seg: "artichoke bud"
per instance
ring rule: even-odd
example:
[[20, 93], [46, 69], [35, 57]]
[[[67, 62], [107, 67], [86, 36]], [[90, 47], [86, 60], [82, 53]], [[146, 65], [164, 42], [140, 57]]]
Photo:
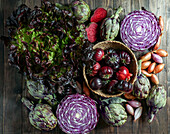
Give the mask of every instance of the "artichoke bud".
[[72, 2], [71, 7], [76, 18], [78, 23], [85, 23], [83, 22], [87, 21], [90, 16], [91, 11], [90, 10], [89, 5], [82, 0], [76, 0]]
[[127, 101], [119, 97], [113, 97], [115, 98], [104, 99], [101, 101], [100, 106], [101, 114], [104, 121], [108, 124], [114, 126], [120, 126], [124, 124], [127, 120], [127, 114], [124, 107], [121, 104], [122, 102], [126, 102]]
[[52, 109], [49, 105], [45, 104], [37, 104], [34, 108], [34, 106], [30, 101], [25, 98], [21, 98], [23, 99], [21, 100], [25, 106], [31, 110], [29, 114], [29, 119], [31, 124], [36, 128], [40, 130], [50, 131], [51, 130], [55, 128], [57, 124], [57, 119], [54, 115], [52, 111]]
[[26, 82], [28, 90], [29, 93], [36, 99], [42, 99], [46, 100], [49, 104], [53, 106], [57, 104], [57, 102], [56, 95], [53, 93], [49, 92], [47, 88], [46, 89], [45, 85], [39, 82], [36, 82], [31, 80], [27, 80]]
[[119, 7], [114, 15], [113, 15], [109, 18], [104, 19], [101, 25], [100, 30], [100, 37], [104, 40], [114, 40], [115, 38], [116, 37], [117, 37], [120, 27], [118, 18], [120, 13], [122, 12], [123, 8], [121, 7]]
[[155, 85], [152, 87], [150, 92], [146, 100], [147, 105], [149, 108], [149, 118], [148, 122], [151, 123], [153, 120], [155, 116], [159, 111], [161, 109], [166, 105], [166, 89], [165, 91], [164, 86], [159, 84], [160, 85]]
[[139, 99], [143, 99], [147, 98], [148, 95], [151, 87], [149, 79], [143, 74], [141, 72], [141, 62], [143, 61], [139, 60], [138, 63], [138, 75], [136, 80], [134, 84], [133, 93], [133, 95], [137, 97]]

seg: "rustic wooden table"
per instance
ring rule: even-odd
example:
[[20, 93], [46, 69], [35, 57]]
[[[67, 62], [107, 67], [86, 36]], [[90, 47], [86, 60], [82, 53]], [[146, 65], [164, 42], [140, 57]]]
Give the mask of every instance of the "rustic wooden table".
[[[30, 125], [28, 118], [28, 110], [21, 104], [20, 100], [23, 95], [24, 97], [26, 93], [24, 89], [24, 84], [23, 77], [18, 73], [17, 69], [14, 68], [8, 65], [8, 51], [6, 47], [5, 48], [3, 44], [0, 40], [0, 134], [46, 134], [59, 134], [64, 133], [57, 127], [54, 131], [48, 132], [42, 132], [36, 129]], [[164, 85], [167, 91], [167, 103], [166, 107], [162, 109], [156, 117], [156, 118], [151, 124], [147, 123], [146, 114], [142, 115], [142, 118], [136, 122], [132, 122], [133, 118], [129, 116], [128, 120], [124, 126], [117, 128], [112, 127], [107, 125], [100, 119], [100, 120], [97, 126], [91, 133], [92, 134], [127, 134], [170, 134], [170, 73], [170, 61], [168, 58], [164, 58], [164, 62], [166, 65], [163, 71], [159, 75], [160, 83]], [[114, 8], [118, 8], [116, 7], [121, 6], [125, 9], [124, 10], [120, 18], [122, 19], [125, 15], [134, 10], [138, 10], [142, 7], [144, 7], [158, 16], [162, 16], [165, 22], [165, 27], [160, 48], [167, 50], [170, 54], [170, 47], [167, 45], [170, 44], [170, 0], [84, 0], [89, 4], [91, 9], [93, 10], [98, 7], [103, 7], [109, 11]], [[40, 5], [42, 1], [38, 0], [0, 0], [0, 35], [7, 35], [7, 30], [5, 27], [5, 21], [12, 11], [17, 8], [20, 4], [24, 3], [32, 8], [36, 5]], [[69, 3], [73, 0], [49, 0], [53, 2], [65, 3]]]

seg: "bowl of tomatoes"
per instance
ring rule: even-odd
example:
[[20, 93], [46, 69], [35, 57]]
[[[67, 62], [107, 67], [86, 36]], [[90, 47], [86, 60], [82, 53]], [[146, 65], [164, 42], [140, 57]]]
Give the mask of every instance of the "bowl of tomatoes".
[[89, 89], [96, 94], [101, 96], [104, 97], [115, 97], [120, 96], [124, 93], [128, 93], [132, 92], [133, 88], [133, 84], [135, 81], [137, 77], [138, 67], [137, 60], [134, 53], [132, 52], [130, 48], [125, 45], [121, 42], [117, 41], [102, 41], [93, 46], [93, 60], [87, 65], [83, 67], [83, 75], [86, 83]]

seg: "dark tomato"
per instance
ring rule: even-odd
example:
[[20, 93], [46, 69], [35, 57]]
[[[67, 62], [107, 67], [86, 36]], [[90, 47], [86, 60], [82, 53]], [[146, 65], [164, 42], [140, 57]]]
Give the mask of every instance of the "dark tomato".
[[133, 88], [133, 85], [131, 83], [124, 80], [123, 80], [119, 82], [117, 86], [117, 89], [122, 92], [128, 93], [132, 92]]
[[106, 55], [112, 53], [116, 53], [116, 51], [114, 49], [110, 48], [106, 50]]
[[89, 73], [89, 76], [95, 76], [98, 72], [98, 71], [101, 67], [99, 63], [97, 61], [96, 64], [95, 62], [93, 66], [92, 66], [88, 69], [87, 70], [88, 75]]
[[116, 53], [112, 53], [108, 54], [105, 58], [105, 63], [109, 66], [110, 66], [114, 69], [118, 69], [119, 67], [120, 62], [120, 58], [118, 54]]
[[97, 61], [96, 64], [93, 65], [93, 70], [94, 70], [98, 71], [101, 67], [99, 63]]
[[124, 65], [126, 65], [130, 64], [131, 60], [131, 59], [130, 55], [126, 52], [125, 51], [121, 51], [119, 54], [120, 58], [120, 62]]
[[107, 80], [110, 79], [113, 75], [113, 69], [112, 68], [108, 66], [106, 66], [102, 67], [99, 71], [99, 74], [100, 78], [105, 79], [103, 80]]
[[107, 93], [109, 93], [114, 94], [116, 91], [117, 86], [118, 82], [117, 80], [113, 80], [108, 84]]
[[94, 50], [96, 51], [94, 55], [94, 59], [97, 61], [101, 61], [104, 56], [104, 50], [100, 48], [98, 48]]
[[99, 78], [95, 78], [97, 77], [93, 78], [90, 82], [91, 88], [95, 90], [97, 90], [101, 88], [102, 86], [102, 80]]

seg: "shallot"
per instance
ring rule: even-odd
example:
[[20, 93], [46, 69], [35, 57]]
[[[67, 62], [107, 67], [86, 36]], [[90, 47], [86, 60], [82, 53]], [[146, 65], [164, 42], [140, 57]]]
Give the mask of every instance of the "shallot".
[[150, 78], [153, 84], [159, 84], [159, 81], [158, 77], [154, 74], [152, 74], [151, 78]]
[[162, 16], [159, 16], [159, 23], [161, 30], [162, 32], [164, 28], [164, 22]]
[[168, 56], [168, 52], [167, 51], [162, 49], [157, 49], [159, 50], [154, 51], [155, 53], [162, 57], [167, 57]]
[[134, 115], [134, 110], [132, 106], [128, 104], [126, 104], [126, 108], [127, 112], [131, 115]]
[[164, 69], [165, 64], [161, 63], [162, 64], [157, 65], [154, 70], [154, 71], [152, 72], [156, 74], [160, 72]]
[[161, 58], [158, 54], [152, 53], [152, 59], [157, 63], [163, 63], [163, 61], [162, 56]]
[[139, 101], [133, 100], [132, 101], [128, 101], [128, 102], [132, 107], [137, 108], [141, 106], [141, 103]]
[[156, 64], [155, 62], [154, 62], [150, 64], [148, 68], [148, 73], [150, 73], [154, 71]]
[[153, 75], [149, 73], [145, 70], [141, 70], [141, 73], [145, 75], [147, 77], [151, 77]]
[[151, 63], [151, 61], [144, 61], [143, 63], [142, 61], [141, 69], [145, 69], [149, 67]]
[[157, 42], [153, 49], [153, 50], [157, 50], [160, 46], [161, 42], [161, 39], [162, 33], [159, 37]]
[[142, 62], [147, 61], [151, 59], [151, 52], [149, 52], [147, 53], [140, 58], [140, 59]]
[[144, 108], [140, 107], [136, 109], [134, 115], [134, 122], [141, 117], [143, 109]]

